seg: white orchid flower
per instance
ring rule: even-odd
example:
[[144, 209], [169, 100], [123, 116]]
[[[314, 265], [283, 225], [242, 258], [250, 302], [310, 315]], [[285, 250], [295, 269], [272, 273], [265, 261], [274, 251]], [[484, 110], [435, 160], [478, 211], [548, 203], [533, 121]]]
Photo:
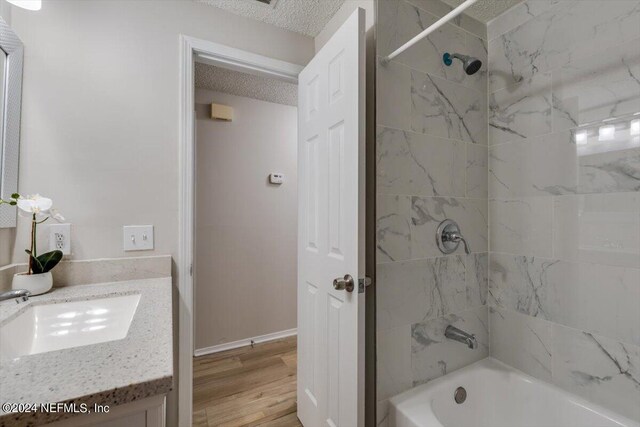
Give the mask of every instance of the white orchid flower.
[[59, 222], [61, 222], [65, 220], [65, 217], [59, 213], [56, 209], [51, 208], [50, 211], [49, 211], [52, 218]]
[[30, 217], [31, 227], [31, 243], [30, 248], [25, 250], [29, 257], [29, 264], [28, 274], [42, 274], [47, 273], [58, 264], [64, 254], [59, 250], [55, 250], [38, 256], [36, 251], [37, 233], [37, 226], [52, 218], [59, 222], [66, 220], [62, 215], [53, 208], [53, 202], [50, 198], [43, 197], [38, 194], [24, 197], [17, 193], [13, 193], [8, 201], [0, 198], [0, 205], [5, 204], [12, 206], [17, 206], [20, 215]]
[[30, 196], [21, 197], [17, 200], [17, 204], [19, 209], [26, 213], [33, 214], [41, 214], [46, 215], [51, 208], [53, 204], [52, 200], [48, 198], [43, 197], [38, 194]]
[[59, 221], [63, 221], [64, 217], [58, 213], [55, 209], [52, 208], [53, 204], [52, 200], [48, 198], [40, 196], [39, 194], [28, 196], [17, 198], [17, 205], [22, 216], [31, 216], [35, 215], [41, 217], [51, 217]]

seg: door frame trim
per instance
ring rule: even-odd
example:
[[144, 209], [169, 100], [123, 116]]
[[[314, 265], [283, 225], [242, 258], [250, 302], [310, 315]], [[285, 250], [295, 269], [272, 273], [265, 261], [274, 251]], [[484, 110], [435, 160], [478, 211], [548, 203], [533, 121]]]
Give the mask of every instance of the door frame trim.
[[225, 45], [196, 38], [181, 34], [179, 38], [180, 47], [179, 64], [179, 188], [178, 192], [179, 244], [176, 270], [178, 294], [178, 410], [179, 427], [188, 427], [192, 426], [193, 388], [194, 324], [194, 281], [192, 268], [194, 256], [195, 211], [194, 207], [195, 193], [195, 173], [194, 90], [194, 62], [201, 62], [247, 73], [275, 78], [293, 83], [297, 83], [302, 66], [230, 47]]

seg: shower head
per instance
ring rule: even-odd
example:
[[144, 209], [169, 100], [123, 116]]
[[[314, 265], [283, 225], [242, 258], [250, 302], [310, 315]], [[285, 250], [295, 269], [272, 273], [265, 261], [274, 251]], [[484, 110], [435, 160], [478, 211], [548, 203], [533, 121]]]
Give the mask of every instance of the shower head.
[[449, 66], [453, 63], [453, 58], [457, 58], [463, 62], [463, 68], [467, 75], [472, 75], [476, 73], [482, 66], [482, 62], [476, 58], [470, 56], [454, 53], [455, 54], [445, 53], [443, 56], [443, 61], [445, 65]]

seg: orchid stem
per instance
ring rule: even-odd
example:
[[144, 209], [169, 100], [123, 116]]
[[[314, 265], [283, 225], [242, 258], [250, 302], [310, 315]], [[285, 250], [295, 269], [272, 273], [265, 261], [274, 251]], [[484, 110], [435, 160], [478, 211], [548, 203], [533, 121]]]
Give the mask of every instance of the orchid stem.
[[35, 257], [36, 245], [35, 241], [37, 221], [36, 223], [36, 217], [35, 212], [32, 216], [31, 240], [31, 252], [29, 258], [29, 269], [28, 274], [31, 275], [32, 273], [33, 261], [33, 257]]
[[33, 235], [32, 250], [32, 254], [34, 258], [37, 257], [37, 247], [36, 249], [37, 243], [37, 227], [38, 223], [36, 220], [36, 216], [34, 213], [33, 218]]

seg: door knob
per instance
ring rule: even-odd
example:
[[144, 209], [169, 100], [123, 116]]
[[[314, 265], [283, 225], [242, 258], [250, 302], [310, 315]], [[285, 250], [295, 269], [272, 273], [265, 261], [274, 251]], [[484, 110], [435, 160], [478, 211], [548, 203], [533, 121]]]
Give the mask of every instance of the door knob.
[[347, 274], [342, 278], [338, 278], [333, 280], [333, 286], [335, 290], [345, 290], [348, 292], [353, 292], [353, 291], [355, 287], [355, 283], [353, 278], [351, 275]]

